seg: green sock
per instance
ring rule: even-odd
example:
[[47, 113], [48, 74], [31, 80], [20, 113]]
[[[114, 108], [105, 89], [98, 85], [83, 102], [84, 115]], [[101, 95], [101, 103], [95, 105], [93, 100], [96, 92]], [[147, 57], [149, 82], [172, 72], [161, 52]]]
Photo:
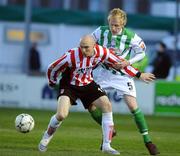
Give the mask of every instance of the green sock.
[[100, 125], [101, 125], [102, 121], [102, 113], [101, 109], [97, 108], [95, 110], [89, 111], [93, 119]]
[[147, 125], [143, 114], [139, 108], [135, 109], [137, 110], [132, 111], [132, 113], [134, 117], [134, 119], [138, 128], [140, 133], [142, 134], [144, 142], [146, 143], [151, 141], [150, 137], [148, 133], [148, 126]]

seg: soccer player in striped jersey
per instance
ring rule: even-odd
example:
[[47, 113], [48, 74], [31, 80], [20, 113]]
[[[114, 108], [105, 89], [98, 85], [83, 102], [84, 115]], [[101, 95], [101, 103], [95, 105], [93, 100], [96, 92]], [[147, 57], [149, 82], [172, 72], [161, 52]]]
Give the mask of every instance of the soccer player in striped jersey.
[[[56, 114], [51, 117], [48, 127], [43, 136], [38, 146], [39, 150], [43, 152], [47, 150], [47, 146], [52, 138], [54, 133], [58, 127], [62, 124], [62, 122], [68, 115], [70, 107], [74, 104], [77, 98], [81, 100], [85, 108], [88, 109], [92, 104], [101, 109], [102, 113], [102, 128], [103, 138], [102, 151], [108, 153], [116, 155], [120, 154], [117, 150], [113, 149], [110, 144], [111, 142], [113, 127], [114, 126], [112, 113], [112, 109], [111, 104], [105, 92], [101, 89], [99, 85], [94, 82], [92, 73], [93, 69], [101, 63], [106, 62], [109, 67], [111, 67], [117, 63], [122, 62], [122, 59], [114, 54], [115, 53], [108, 49], [101, 46], [95, 44], [94, 38], [90, 35], [85, 35], [80, 42], [80, 47], [72, 49], [67, 52], [61, 57], [52, 63], [48, 68], [47, 74], [49, 86], [54, 87], [57, 82], [58, 75], [69, 70], [69, 76], [65, 75], [69, 78], [63, 77], [61, 80], [60, 85], [60, 89], [58, 99], [57, 110]], [[153, 74], [147, 73], [141, 73], [135, 69], [131, 66], [128, 66], [120, 71], [132, 77], [136, 76], [145, 81], [150, 81], [155, 78]]]
[[[135, 33], [129, 29], [125, 28], [127, 20], [126, 13], [122, 10], [118, 8], [113, 8], [110, 12], [108, 16], [108, 20], [109, 26], [101, 26], [95, 30], [92, 34], [95, 40], [98, 44], [108, 48], [114, 50], [116, 55], [123, 57], [124, 61], [119, 64], [119, 67], [123, 68], [133, 64], [143, 59], [145, 55], [146, 46], [142, 39]], [[105, 90], [109, 88], [113, 88], [117, 90], [119, 94], [123, 96], [127, 105], [133, 116], [136, 124], [143, 138], [145, 144], [147, 148], [152, 155], [159, 153], [156, 146], [152, 142], [148, 132], [148, 128], [143, 113], [138, 106], [136, 99], [136, 91], [133, 78], [126, 75], [104, 64], [98, 70], [95, 81]], [[95, 121], [101, 124], [101, 112], [93, 106], [89, 108], [89, 112], [90, 112]], [[114, 130], [114, 136], [116, 133]]]

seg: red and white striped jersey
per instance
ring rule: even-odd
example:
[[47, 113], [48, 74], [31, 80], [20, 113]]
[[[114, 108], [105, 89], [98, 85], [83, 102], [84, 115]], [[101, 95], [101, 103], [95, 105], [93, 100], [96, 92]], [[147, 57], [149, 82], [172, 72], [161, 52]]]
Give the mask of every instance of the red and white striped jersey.
[[[107, 63], [111, 68], [113, 64], [123, 61], [121, 57], [115, 55], [113, 51], [111, 51], [108, 49], [98, 45], [97, 44], [94, 48], [94, 55], [90, 57], [83, 56], [83, 53], [82, 53], [80, 48], [76, 48], [72, 49], [67, 52], [61, 57], [49, 65], [47, 74], [48, 78], [49, 84], [56, 84], [58, 75], [64, 71], [68, 66], [70, 69], [70, 84], [73, 85], [79, 86], [83, 86], [87, 85], [93, 81], [93, 77], [92, 73], [94, 68], [99, 64], [102, 63]], [[131, 66], [128, 66], [122, 70], [120, 70], [124, 73], [133, 77], [137, 74], [138, 70], [137, 70]]]

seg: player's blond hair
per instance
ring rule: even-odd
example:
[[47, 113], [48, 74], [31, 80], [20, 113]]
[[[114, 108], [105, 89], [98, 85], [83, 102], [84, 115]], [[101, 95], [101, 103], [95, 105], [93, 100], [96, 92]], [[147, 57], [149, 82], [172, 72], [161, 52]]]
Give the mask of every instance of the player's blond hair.
[[126, 13], [122, 10], [118, 8], [115, 8], [113, 9], [109, 12], [108, 19], [109, 22], [110, 18], [118, 16], [122, 22], [122, 25], [125, 26], [127, 22], [127, 17]]

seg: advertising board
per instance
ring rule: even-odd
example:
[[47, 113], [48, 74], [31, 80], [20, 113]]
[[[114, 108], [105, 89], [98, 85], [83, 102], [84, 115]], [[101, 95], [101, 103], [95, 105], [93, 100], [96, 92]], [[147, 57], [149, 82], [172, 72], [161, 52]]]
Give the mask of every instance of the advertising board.
[[155, 89], [156, 87], [155, 91], [156, 89], [155, 98], [155, 113], [158, 114], [176, 115], [180, 115], [180, 82], [173, 82], [161, 81], [157, 81], [156, 84]]

